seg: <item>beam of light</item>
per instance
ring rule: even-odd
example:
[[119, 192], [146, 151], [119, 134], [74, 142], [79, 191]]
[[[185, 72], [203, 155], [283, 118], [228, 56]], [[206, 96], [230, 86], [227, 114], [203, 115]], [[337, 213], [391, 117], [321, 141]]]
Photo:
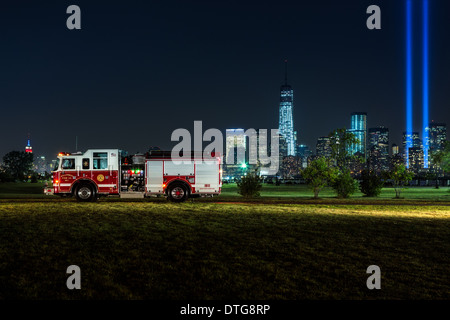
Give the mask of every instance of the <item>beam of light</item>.
[[411, 0], [407, 0], [406, 5], [406, 147], [406, 167], [409, 168], [409, 150], [412, 146], [412, 133], [413, 119], [412, 115], [413, 111], [412, 88], [412, 23], [412, 7]]
[[423, 107], [422, 126], [423, 140], [424, 164], [424, 168], [428, 168], [429, 148], [429, 139], [428, 132], [427, 128], [429, 124], [429, 92], [428, 69], [428, 0], [424, 0], [423, 3], [423, 81], [422, 85], [423, 93]]

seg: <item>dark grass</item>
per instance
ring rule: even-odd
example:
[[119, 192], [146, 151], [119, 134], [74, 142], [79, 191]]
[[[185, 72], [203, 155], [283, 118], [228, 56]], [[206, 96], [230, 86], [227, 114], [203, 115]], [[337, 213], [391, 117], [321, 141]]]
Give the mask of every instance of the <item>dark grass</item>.
[[[304, 185], [283, 185], [277, 186], [269, 184], [263, 184], [260, 197], [252, 199], [246, 199], [238, 194], [238, 190], [236, 184], [224, 184], [220, 195], [213, 198], [205, 198], [189, 200], [195, 202], [232, 202], [287, 203], [324, 204], [324, 203], [337, 204], [430, 204], [450, 205], [450, 187], [440, 187], [438, 190], [433, 187], [408, 187], [403, 190], [401, 199], [395, 199], [395, 192], [393, 188], [383, 188], [382, 192], [379, 197], [366, 197], [359, 191], [347, 199], [338, 199], [333, 189], [327, 187], [322, 190], [319, 195], [319, 199], [313, 199], [313, 194], [308, 186]], [[62, 198], [57, 196], [49, 196], [43, 194], [44, 183], [0, 183], [0, 199], [29, 199], [49, 201], [53, 202]], [[111, 201], [131, 201], [110, 197], [102, 200]], [[162, 199], [154, 198], [150, 198], [143, 201], [162, 201]], [[132, 202], [138, 202], [142, 200], [133, 199]], [[67, 201], [67, 197], [62, 200]]]
[[43, 193], [44, 183], [38, 182], [40, 183], [29, 183], [23, 182], [21, 183], [10, 182], [6, 183], [0, 183], [0, 198], [14, 198], [18, 197], [22, 198], [27, 197], [43, 197], [44, 195]]
[[[446, 206], [375, 206], [272, 204], [195, 203], [173, 204], [162, 201], [121, 202], [107, 201], [85, 204], [60, 201], [15, 201], [1, 200], [0, 208], [0, 299], [268, 299], [450, 299], [450, 277], [448, 271], [450, 260], [450, 212]], [[366, 286], [366, 268], [373, 264], [380, 266], [382, 273], [382, 290], [368, 290]], [[82, 275], [82, 289], [70, 291], [66, 287], [66, 268], [73, 264], [80, 266]]]

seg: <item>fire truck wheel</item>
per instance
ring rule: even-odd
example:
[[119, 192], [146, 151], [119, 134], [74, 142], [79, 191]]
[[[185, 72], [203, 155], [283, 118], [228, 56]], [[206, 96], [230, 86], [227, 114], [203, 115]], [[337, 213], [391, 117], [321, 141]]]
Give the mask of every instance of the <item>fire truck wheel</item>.
[[79, 185], [76, 191], [76, 197], [78, 201], [85, 201], [83, 202], [89, 201], [93, 201], [93, 200], [95, 197], [95, 193], [92, 187], [91, 186], [86, 184]]
[[168, 194], [169, 200], [171, 200], [173, 202], [182, 202], [186, 200], [188, 195], [188, 194], [187, 190], [185, 186], [181, 184], [175, 184], [170, 186], [169, 185]]

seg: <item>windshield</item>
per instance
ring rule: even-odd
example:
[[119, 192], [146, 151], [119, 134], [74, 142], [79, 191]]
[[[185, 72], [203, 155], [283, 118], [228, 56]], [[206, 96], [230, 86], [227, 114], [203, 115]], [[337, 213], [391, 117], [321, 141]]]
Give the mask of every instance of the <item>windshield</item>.
[[60, 162], [60, 158], [57, 158], [56, 162], [55, 163], [54, 167], [52, 171], [57, 171], [59, 167]]

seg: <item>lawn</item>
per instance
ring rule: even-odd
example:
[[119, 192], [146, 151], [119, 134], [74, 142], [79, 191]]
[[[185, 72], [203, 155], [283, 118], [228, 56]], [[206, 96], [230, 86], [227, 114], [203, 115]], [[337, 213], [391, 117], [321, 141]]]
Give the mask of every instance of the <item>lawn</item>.
[[[405, 188], [402, 194], [402, 199], [394, 199], [395, 193], [393, 188], [383, 188], [381, 195], [375, 198], [370, 198], [364, 197], [362, 193], [358, 191], [348, 199], [337, 199], [335, 194], [332, 188], [327, 187], [322, 190], [319, 195], [321, 202], [327, 201], [333, 203], [359, 203], [364, 204], [391, 203], [398, 204], [403, 202], [410, 203], [410, 199], [416, 202], [433, 202], [446, 203], [450, 204], [450, 188], [441, 186], [438, 190], [433, 187], [413, 187]], [[313, 196], [312, 190], [305, 185], [282, 185], [278, 186], [269, 184], [263, 184], [260, 199], [249, 200], [253, 202], [270, 201], [276, 202], [292, 202], [310, 203]], [[43, 199], [50, 200], [59, 199], [59, 197], [53, 196], [48, 196], [43, 194], [44, 183], [0, 183], [0, 199]], [[238, 194], [238, 190], [236, 184], [224, 184], [220, 195], [211, 199], [202, 199], [199, 201], [248, 201]]]
[[0, 199], [5, 198], [44, 198], [45, 196], [43, 193], [44, 183], [15, 183], [11, 182], [9, 183], [0, 183]]
[[[278, 186], [269, 184], [264, 184], [261, 191], [261, 198], [284, 199], [289, 198], [293, 200], [301, 200], [310, 199], [313, 197], [313, 193], [307, 185], [282, 185]], [[450, 188], [446, 187], [440, 187], [438, 190], [433, 187], [407, 187], [402, 191], [401, 198], [408, 200], [445, 201], [450, 202]], [[375, 198], [366, 198], [359, 190], [348, 199], [366, 201], [368, 200], [373, 201], [379, 200], [383, 201], [388, 200], [392, 200], [395, 196], [394, 188], [388, 187], [382, 189], [380, 196]], [[237, 192], [237, 188], [236, 184], [224, 184], [223, 186], [222, 193], [219, 198], [224, 199], [224, 198], [237, 197], [242, 198]], [[326, 187], [319, 193], [319, 198], [324, 199], [329, 199], [336, 198], [336, 194], [332, 188]]]
[[[450, 211], [448, 206], [422, 205], [325, 205], [213, 202], [197, 201], [174, 205], [163, 200], [133, 202], [127, 201], [100, 201], [96, 203], [78, 203], [73, 201], [11, 200], [2, 199], [0, 205], [0, 298], [41, 299], [296, 299], [450, 299], [450, 276], [448, 272], [450, 261]], [[66, 267], [74, 264], [81, 268], [81, 290], [67, 290], [66, 285]], [[366, 286], [368, 265], [378, 265], [381, 269], [381, 290], [369, 290]]]

